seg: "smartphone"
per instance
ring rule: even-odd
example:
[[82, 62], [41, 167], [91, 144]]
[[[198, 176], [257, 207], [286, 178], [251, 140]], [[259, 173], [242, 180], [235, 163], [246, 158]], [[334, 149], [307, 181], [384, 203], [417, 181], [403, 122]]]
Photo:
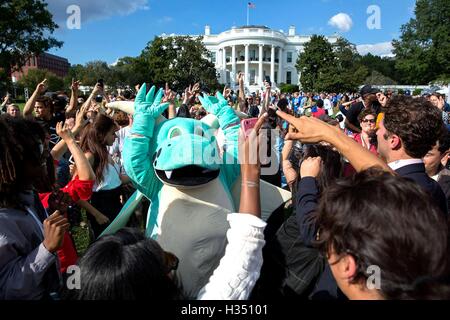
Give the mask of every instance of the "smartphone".
[[255, 126], [258, 120], [258, 118], [249, 118], [251, 119], [246, 119], [242, 120], [241, 125], [241, 129], [246, 138], [250, 135], [251, 131]]
[[104, 87], [104, 80], [102, 79], [100, 79], [97, 81], [98, 85], [99, 83], [102, 88]]
[[265, 81], [271, 85], [272, 85], [270, 76], [266, 76], [265, 79]]

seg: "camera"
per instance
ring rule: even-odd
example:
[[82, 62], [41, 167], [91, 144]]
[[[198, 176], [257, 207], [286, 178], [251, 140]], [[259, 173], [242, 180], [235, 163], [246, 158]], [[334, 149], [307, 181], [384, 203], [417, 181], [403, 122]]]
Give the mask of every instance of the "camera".
[[300, 162], [303, 158], [304, 154], [303, 146], [301, 142], [297, 141], [296, 141], [293, 146], [288, 158], [288, 159], [291, 163], [294, 169], [297, 171], [300, 169]]

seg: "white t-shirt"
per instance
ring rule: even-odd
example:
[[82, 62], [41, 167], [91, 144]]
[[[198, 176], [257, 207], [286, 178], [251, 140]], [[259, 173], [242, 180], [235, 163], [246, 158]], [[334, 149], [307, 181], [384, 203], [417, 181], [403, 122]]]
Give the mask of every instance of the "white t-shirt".
[[114, 162], [113, 162], [111, 158], [110, 161], [103, 171], [103, 181], [99, 183], [96, 181], [93, 187], [93, 192], [112, 190], [118, 188], [122, 183], [120, 179], [120, 168], [118, 164]]
[[331, 101], [328, 99], [326, 98], [323, 100], [324, 104], [324, 109], [327, 110], [327, 111], [330, 116], [330, 112], [329, 111], [333, 109]]

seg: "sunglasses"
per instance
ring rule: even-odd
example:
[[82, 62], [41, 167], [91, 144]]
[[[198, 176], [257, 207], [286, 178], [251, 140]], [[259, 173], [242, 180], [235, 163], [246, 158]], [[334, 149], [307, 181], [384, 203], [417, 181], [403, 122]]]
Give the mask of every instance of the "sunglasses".
[[361, 121], [364, 123], [368, 123], [369, 122], [373, 124], [377, 123], [376, 122], [376, 120], [374, 119], [365, 119]]

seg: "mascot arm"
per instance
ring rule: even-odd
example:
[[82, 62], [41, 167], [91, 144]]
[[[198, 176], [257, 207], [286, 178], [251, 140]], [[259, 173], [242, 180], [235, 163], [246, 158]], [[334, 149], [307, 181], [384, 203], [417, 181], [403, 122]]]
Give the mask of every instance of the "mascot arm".
[[123, 154], [124, 160], [125, 170], [137, 189], [145, 195], [149, 199], [153, 199], [161, 188], [162, 184], [156, 176], [154, 171], [150, 152], [151, 142], [149, 138], [132, 134], [125, 141]]
[[153, 170], [151, 148], [156, 120], [164, 111], [168, 107], [167, 103], [161, 103], [163, 91], [159, 90], [155, 97], [156, 89], [153, 85], [147, 94], [146, 84], [143, 84], [136, 97], [135, 104], [135, 113], [133, 119], [133, 125], [129, 135], [125, 142], [123, 154], [125, 170], [135, 185], [138, 190], [151, 199], [156, 195], [162, 184], [156, 176]]
[[223, 160], [225, 165], [222, 168], [226, 178], [228, 186], [230, 189], [240, 174], [240, 167], [238, 159], [239, 147], [238, 148], [239, 140], [240, 120], [232, 108], [228, 105], [227, 101], [219, 91], [217, 94], [217, 98], [211, 97], [200, 97], [200, 100], [204, 108], [210, 113], [216, 116], [218, 119], [220, 127], [224, 133], [226, 139], [226, 143], [224, 147], [224, 158]]

